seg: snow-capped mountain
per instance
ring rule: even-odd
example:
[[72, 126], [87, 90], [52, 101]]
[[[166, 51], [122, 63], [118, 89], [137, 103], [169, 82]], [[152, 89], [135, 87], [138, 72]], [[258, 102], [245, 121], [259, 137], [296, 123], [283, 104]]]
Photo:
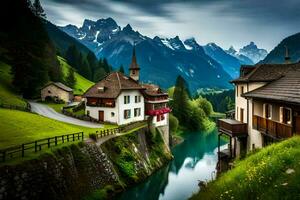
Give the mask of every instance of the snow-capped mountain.
[[231, 50], [230, 48], [230, 53], [225, 51], [220, 47], [214, 43], [210, 43], [204, 46], [205, 53], [211, 57], [219, 63], [220, 63], [223, 68], [227, 73], [231, 75], [232, 78], [237, 78], [239, 75], [240, 70], [240, 66], [243, 64], [253, 64], [249, 58], [247, 63], [243, 60], [239, 58], [241, 57], [235, 55], [236, 51], [232, 48]]
[[129, 25], [123, 28], [119, 27], [113, 19], [109, 18], [107, 19], [101, 19], [97, 21], [85, 20], [82, 27], [77, 27], [73, 25], [68, 25], [60, 28], [68, 34], [75, 38], [95, 53], [98, 58], [104, 57], [108, 59], [109, 63], [117, 69], [122, 64], [125, 68], [125, 72], [128, 71], [128, 67], [131, 61], [131, 57], [133, 45], [136, 45], [136, 51], [138, 63], [141, 67], [141, 80], [144, 82], [150, 82], [160, 84], [162, 87], [167, 88], [174, 85], [177, 75], [182, 75], [188, 82], [191, 90], [195, 92], [198, 88], [205, 87], [211, 87], [228, 88], [232, 86], [227, 82], [232, 78], [223, 70], [221, 65], [212, 58], [205, 54], [203, 49], [193, 38], [182, 42], [178, 36], [171, 38], [163, 38], [157, 37], [151, 38], [143, 35], [136, 31]]
[[232, 56], [236, 57], [240, 62], [241, 64], [246, 65], [253, 65], [254, 63], [250, 58], [242, 54], [241, 54], [235, 50], [233, 46], [232, 46], [227, 50], [225, 50], [225, 52]]
[[243, 55], [249, 58], [255, 63], [257, 63], [262, 60], [266, 57], [268, 53], [267, 50], [263, 49], [259, 49], [255, 43], [253, 42], [249, 42], [251, 43], [245, 46], [239, 50], [239, 55]]

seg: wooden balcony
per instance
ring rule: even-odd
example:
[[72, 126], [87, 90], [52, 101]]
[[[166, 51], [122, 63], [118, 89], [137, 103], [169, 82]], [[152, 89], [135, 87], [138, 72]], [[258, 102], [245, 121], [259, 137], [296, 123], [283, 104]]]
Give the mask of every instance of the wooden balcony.
[[268, 119], [255, 115], [253, 117], [253, 128], [257, 130], [266, 135], [268, 135], [274, 138], [279, 139], [283, 139], [287, 138], [292, 137], [293, 133], [293, 127], [290, 125], [278, 122]]
[[243, 123], [239, 121], [232, 119], [219, 119], [218, 122], [218, 126], [219, 132], [225, 133], [226, 134], [232, 137], [244, 137], [248, 135], [247, 127], [247, 123]]

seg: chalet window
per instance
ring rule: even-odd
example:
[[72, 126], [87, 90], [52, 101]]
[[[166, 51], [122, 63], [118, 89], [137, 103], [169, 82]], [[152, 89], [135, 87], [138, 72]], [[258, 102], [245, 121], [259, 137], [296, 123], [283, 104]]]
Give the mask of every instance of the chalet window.
[[282, 107], [280, 109], [280, 121], [283, 123], [287, 124], [291, 124], [291, 120], [292, 116], [291, 117], [292, 113], [292, 110], [290, 108]]
[[272, 105], [270, 104], [264, 104], [264, 117], [268, 119], [271, 119], [272, 117]]
[[124, 119], [129, 119], [131, 116], [131, 111], [129, 108], [128, 110], [124, 110]]
[[91, 111], [87, 110], [87, 116], [90, 116], [90, 112]]
[[139, 95], [137, 96], [135, 96], [135, 103], [137, 103], [141, 102], [141, 96]]
[[244, 86], [241, 86], [241, 90], [240, 95], [244, 94]]
[[157, 122], [161, 121], [161, 116], [159, 115], [157, 115]]
[[237, 98], [239, 94], [238, 90], [239, 88], [240, 87], [236, 86], [236, 94]]
[[51, 92], [52, 91], [48, 90], [48, 93], [51, 94]]
[[124, 96], [124, 104], [129, 104], [130, 102], [130, 96], [128, 95], [129, 96]]
[[114, 117], [115, 115], [115, 113], [113, 112], [111, 112], [111, 117]]
[[135, 108], [134, 111], [134, 117], [142, 116], [141, 115], [141, 108]]

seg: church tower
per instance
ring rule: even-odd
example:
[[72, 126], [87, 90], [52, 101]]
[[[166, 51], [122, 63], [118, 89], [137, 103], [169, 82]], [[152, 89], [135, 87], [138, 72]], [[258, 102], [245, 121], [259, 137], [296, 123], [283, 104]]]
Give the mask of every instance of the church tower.
[[135, 80], [138, 81], [139, 81], [139, 73], [140, 69], [137, 63], [135, 48], [135, 45], [133, 48], [132, 60], [129, 68], [130, 77]]

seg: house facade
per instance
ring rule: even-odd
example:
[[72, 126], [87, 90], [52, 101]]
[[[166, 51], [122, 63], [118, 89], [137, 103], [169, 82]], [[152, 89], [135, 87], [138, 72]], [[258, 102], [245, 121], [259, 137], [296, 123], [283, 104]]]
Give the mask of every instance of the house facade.
[[259, 64], [255, 66], [241, 66], [240, 77], [232, 81], [235, 87], [235, 119], [222, 119], [218, 121], [219, 135], [225, 135], [229, 137], [230, 141], [227, 149], [222, 152], [219, 147], [219, 158], [232, 157], [238, 156], [243, 152], [251, 151], [256, 148], [261, 148], [274, 142], [283, 140], [292, 136], [300, 134], [300, 63], [293, 63], [287, 62], [284, 64]]
[[90, 88], [87, 91], [84, 95], [86, 106], [85, 114], [101, 122], [107, 122], [122, 125], [134, 122], [146, 120], [151, 121], [151, 125], [158, 127], [168, 126], [168, 114], [172, 110], [167, 106], [168, 100], [168, 94], [162, 91], [158, 86], [150, 84], [143, 84], [139, 83], [139, 79], [140, 69], [137, 63], [136, 56], [134, 47], [133, 52], [132, 61], [129, 70], [129, 77], [120, 72], [114, 72], [110, 74]]
[[70, 102], [74, 99], [73, 90], [65, 85], [59, 82], [50, 82], [41, 89], [41, 97], [42, 101], [46, 101], [48, 99], [46, 98], [57, 100], [62, 100], [65, 102]]

